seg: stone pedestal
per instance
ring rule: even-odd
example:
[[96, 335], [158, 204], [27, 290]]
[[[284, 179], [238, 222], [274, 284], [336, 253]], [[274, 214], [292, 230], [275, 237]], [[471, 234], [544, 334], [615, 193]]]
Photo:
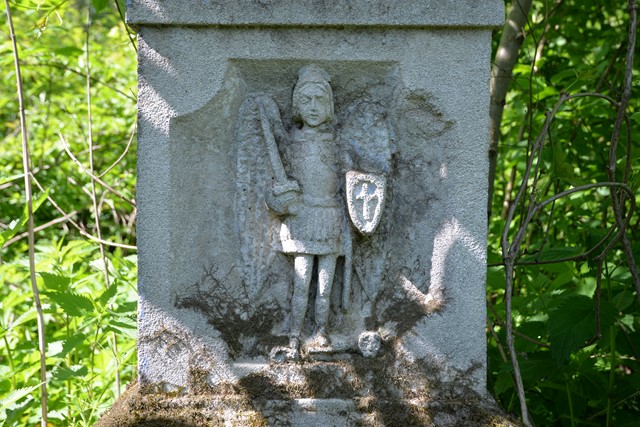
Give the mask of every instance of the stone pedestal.
[[202, 405], [214, 419], [240, 423], [249, 419], [276, 425], [382, 425], [439, 424], [462, 401], [482, 402], [486, 394], [485, 279], [488, 122], [491, 29], [504, 21], [502, 1], [405, 0], [391, 2], [379, 0], [295, 1], [276, 0], [196, 1], [129, 0], [127, 18], [139, 31], [138, 243], [139, 253], [139, 376], [142, 399], [162, 401], [165, 407]]

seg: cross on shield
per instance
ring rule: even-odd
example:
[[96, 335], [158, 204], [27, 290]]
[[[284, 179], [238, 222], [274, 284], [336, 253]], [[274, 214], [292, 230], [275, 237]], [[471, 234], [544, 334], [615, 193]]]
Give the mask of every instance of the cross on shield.
[[346, 196], [349, 215], [354, 225], [360, 233], [367, 235], [371, 235], [379, 224], [384, 206], [386, 190], [386, 178], [380, 174], [367, 173], [355, 171], [350, 171], [346, 173]]

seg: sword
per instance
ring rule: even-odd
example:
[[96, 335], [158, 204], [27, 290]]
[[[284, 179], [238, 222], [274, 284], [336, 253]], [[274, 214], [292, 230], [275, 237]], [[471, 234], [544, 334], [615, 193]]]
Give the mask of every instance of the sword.
[[274, 185], [273, 192], [277, 196], [292, 191], [297, 192], [301, 192], [297, 182], [288, 178], [278, 151], [277, 145], [264, 106], [260, 100], [257, 100], [259, 110], [261, 126], [270, 161], [275, 178], [276, 184]]

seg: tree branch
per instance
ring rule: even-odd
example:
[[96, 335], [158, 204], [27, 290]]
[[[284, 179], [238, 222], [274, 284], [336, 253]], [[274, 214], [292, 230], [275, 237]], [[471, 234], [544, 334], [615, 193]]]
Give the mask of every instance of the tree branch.
[[[607, 172], [610, 181], [616, 181], [615, 175], [617, 162], [616, 159], [616, 152], [622, 126], [623, 122], [626, 117], [627, 107], [631, 94], [633, 66], [633, 62], [635, 50], [637, 26], [637, 6], [635, 0], [628, 0], [628, 6], [629, 14], [628, 45], [626, 59], [626, 67], [622, 94], [619, 105], [616, 119], [611, 139], [609, 161]], [[640, 277], [634, 257], [632, 247], [628, 236], [625, 232], [622, 236], [622, 244], [636, 292], [639, 303], [640, 301]], [[621, 229], [623, 225], [622, 208], [625, 199], [619, 199], [617, 192], [612, 192], [613, 208], [615, 218], [617, 223]], [[629, 197], [635, 201], [635, 195], [633, 194]], [[629, 159], [630, 153], [626, 153]]]
[[498, 146], [500, 138], [500, 129], [506, 97], [512, 77], [512, 72], [518, 57], [518, 53], [524, 38], [524, 29], [531, 6], [533, 0], [513, 0], [503, 30], [500, 42], [495, 56], [491, 74], [490, 89], [491, 96], [490, 107], [490, 134], [489, 157], [489, 182], [488, 205], [488, 217], [491, 218], [491, 205], [494, 189], [494, 185], [497, 162]]
[[48, 427], [48, 402], [46, 368], [46, 347], [43, 311], [36, 280], [35, 261], [35, 248], [33, 202], [31, 185], [30, 158], [24, 102], [24, 94], [22, 82], [19, 56], [9, 1], [4, 0], [11, 37], [16, 75], [17, 93], [19, 103], [20, 125], [22, 141], [23, 168], [28, 219], [28, 246], [30, 279], [37, 315], [38, 346], [40, 355], [41, 407], [42, 412], [41, 421], [41, 427]]

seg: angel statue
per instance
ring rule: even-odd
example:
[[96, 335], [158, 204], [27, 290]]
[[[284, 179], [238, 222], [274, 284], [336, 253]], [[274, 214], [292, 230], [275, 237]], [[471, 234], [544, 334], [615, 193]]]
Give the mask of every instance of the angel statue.
[[[332, 342], [327, 331], [337, 259], [344, 256], [345, 264], [342, 280], [342, 309], [348, 309], [351, 290], [352, 229], [348, 212], [354, 210], [352, 221], [363, 234], [373, 233], [383, 207], [385, 182], [383, 176], [351, 171], [346, 174], [354, 179], [345, 178], [345, 167], [353, 167], [353, 161], [348, 159], [348, 150], [342, 150], [335, 126], [334, 98], [329, 75], [317, 65], [309, 65], [300, 70], [292, 95], [292, 113], [293, 125], [288, 133], [284, 128], [278, 107], [272, 96], [267, 94], [250, 94], [241, 108], [238, 123], [238, 190], [241, 214], [240, 223], [244, 229], [259, 226], [266, 230], [266, 237], [250, 237], [251, 241], [243, 246], [243, 262], [250, 280], [260, 286], [266, 283], [268, 265], [275, 255], [271, 249], [274, 245], [268, 240], [276, 238], [278, 251], [293, 258], [294, 274], [289, 316], [289, 347], [295, 354], [299, 352], [310, 296], [310, 284], [316, 283], [314, 318], [314, 330], [308, 342], [314, 347], [330, 347]], [[347, 186], [351, 188], [351, 202], [345, 202]], [[247, 193], [255, 195], [253, 207], [249, 203]], [[316, 270], [316, 281], [311, 281]]]

